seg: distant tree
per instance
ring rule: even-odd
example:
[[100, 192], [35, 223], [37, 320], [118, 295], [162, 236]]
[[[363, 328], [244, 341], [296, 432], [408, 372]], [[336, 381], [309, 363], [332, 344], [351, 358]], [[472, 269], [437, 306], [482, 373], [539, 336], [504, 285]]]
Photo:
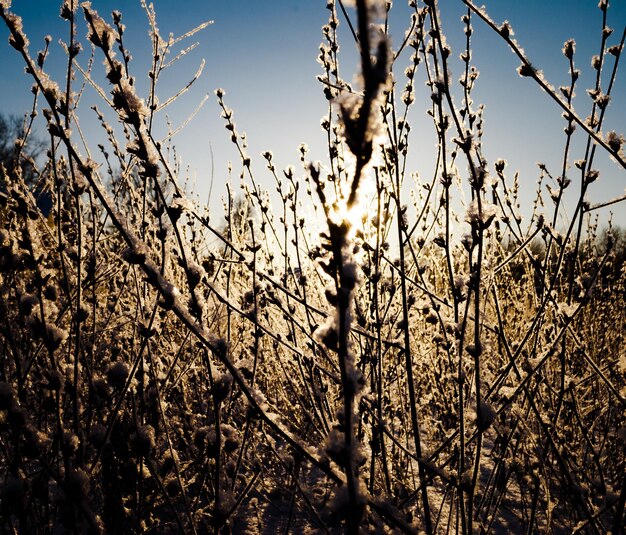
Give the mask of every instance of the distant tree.
[[613, 227], [603, 229], [598, 238], [598, 244], [600, 253], [610, 253], [601, 271], [600, 276], [603, 287], [610, 287], [612, 283], [623, 279], [624, 266], [626, 262], [626, 230], [618, 226], [611, 226]]
[[46, 149], [43, 141], [37, 138], [31, 133], [26, 133], [24, 122], [21, 118], [13, 115], [6, 116], [0, 113], [0, 166], [4, 166], [4, 172], [0, 173], [0, 191], [6, 191], [5, 180], [11, 178], [19, 169], [24, 180], [31, 188], [37, 200], [39, 206], [44, 213], [48, 213], [51, 206], [50, 195], [38, 189], [38, 182], [39, 174], [37, 170], [36, 161]]

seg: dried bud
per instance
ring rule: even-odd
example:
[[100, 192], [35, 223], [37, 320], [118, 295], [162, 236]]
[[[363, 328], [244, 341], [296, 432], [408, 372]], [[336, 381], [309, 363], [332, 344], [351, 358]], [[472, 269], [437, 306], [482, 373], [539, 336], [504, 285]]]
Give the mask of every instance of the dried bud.
[[523, 63], [518, 69], [518, 74], [523, 77], [530, 77], [534, 76], [535, 72], [535, 70], [530, 63]]
[[564, 46], [562, 50], [565, 57], [571, 60], [572, 59], [575, 52], [575, 41], [572, 39], [568, 39], [564, 44]]
[[117, 389], [122, 388], [125, 384], [130, 372], [129, 365], [125, 362], [121, 361], [117, 361], [110, 366], [107, 372], [107, 380], [112, 387]]
[[606, 136], [606, 143], [615, 153], [619, 152], [622, 147], [624, 143], [624, 136], [619, 134], [614, 131], [609, 131]]
[[140, 456], [149, 456], [156, 444], [155, 441], [155, 429], [150, 425], [138, 425], [136, 433], [136, 453]]

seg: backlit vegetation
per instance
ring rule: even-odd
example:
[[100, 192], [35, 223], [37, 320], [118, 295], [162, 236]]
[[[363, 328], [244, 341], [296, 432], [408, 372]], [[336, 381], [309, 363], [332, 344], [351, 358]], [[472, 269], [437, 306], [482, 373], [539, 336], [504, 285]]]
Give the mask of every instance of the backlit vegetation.
[[[3, 532], [308, 533], [622, 533], [626, 493], [625, 235], [597, 217], [587, 195], [599, 177], [595, 160], [608, 154], [617, 170], [626, 167], [622, 133], [604, 131], [613, 92], [625, 90], [616, 76], [625, 34], [610, 31], [608, 1], [599, 4], [601, 54], [592, 59], [596, 86], [580, 88], [574, 40], [563, 44], [564, 68], [570, 71], [570, 85], [555, 89], [527, 59], [508, 24], [494, 21], [470, 0], [464, 0], [465, 49], [452, 51], [447, 43], [436, 0], [411, 1], [406, 33], [386, 25], [391, 2], [329, 0], [320, 53], [320, 98], [329, 101], [322, 123], [328, 153], [313, 154], [302, 144], [297, 165], [279, 170], [270, 152], [263, 153], [266, 169], [255, 169], [222, 89], [215, 92], [227, 132], [242, 158], [233, 167], [242, 179], [230, 187], [221, 215], [188, 197], [170, 140], [154, 137], [165, 105], [157, 99], [158, 80], [204, 24], [178, 39], [160, 35], [152, 7], [146, 6], [154, 49], [148, 95], [137, 95], [132, 57], [125, 45], [122, 13], [98, 14], [91, 4], [65, 0], [59, 13], [67, 24], [67, 77], [53, 81], [45, 67], [50, 39], [30, 43], [7, 0], [1, 0], [1, 16], [10, 32], [9, 43], [32, 77], [34, 101], [10, 157], [4, 157], [0, 196], [0, 520]], [[519, 75], [532, 78], [564, 113], [562, 168], [543, 167], [533, 207], [520, 206], [518, 178], [503, 160], [488, 161], [483, 154], [483, 107], [471, 99], [478, 75], [471, 58], [472, 24], [489, 26], [520, 59]], [[412, 135], [411, 118], [427, 109], [437, 147], [432, 177], [413, 167], [411, 148], [425, 138]], [[93, 147], [83, 138], [75, 112], [86, 83], [99, 93], [102, 101], [80, 120], [99, 122], [109, 142]], [[360, 80], [339, 68], [338, 25], [349, 22], [360, 54]], [[45, 158], [27, 151], [34, 124], [45, 118]], [[425, 83], [431, 98], [425, 103], [417, 97]]]

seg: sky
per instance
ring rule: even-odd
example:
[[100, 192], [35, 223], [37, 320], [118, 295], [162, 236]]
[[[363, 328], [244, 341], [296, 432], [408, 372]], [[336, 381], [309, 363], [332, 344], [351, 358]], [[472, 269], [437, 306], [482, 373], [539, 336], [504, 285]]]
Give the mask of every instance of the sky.
[[[194, 87], [164, 112], [175, 128], [182, 123], [208, 94], [208, 101], [190, 124], [173, 141], [200, 199], [219, 212], [228, 176], [228, 162], [233, 161], [235, 185], [241, 167], [222, 121], [214, 90], [224, 88], [226, 104], [233, 109], [238, 131], [246, 132], [256, 178], [265, 189], [274, 190], [273, 178], [266, 171], [260, 152], [272, 149], [278, 169], [298, 164], [298, 146], [304, 141], [310, 146], [310, 159], [325, 161], [326, 150], [320, 120], [328, 108], [317, 78], [322, 70], [316, 60], [322, 36], [320, 28], [328, 19], [325, 0], [154, 0], [160, 33], [180, 35], [209, 19], [214, 23], [185, 42], [199, 45], [165, 73], [158, 88], [162, 102], [190, 80], [203, 58], [206, 62], [203, 74]], [[485, 155], [490, 162], [506, 158], [510, 175], [519, 170], [524, 205], [530, 204], [539, 174], [536, 162], [543, 162], [558, 177], [564, 140], [561, 110], [529, 79], [522, 79], [515, 73], [519, 63], [506, 44], [480, 21], [474, 19], [473, 62], [480, 72], [474, 96], [475, 105], [485, 104]], [[497, 22], [508, 20], [531, 61], [555, 87], [568, 83], [567, 62], [560, 51], [566, 38], [576, 39], [576, 65], [582, 72], [575, 104], [581, 116], [587, 116], [591, 101], [583, 89], [594, 84], [590, 58], [600, 50], [601, 13], [596, 0], [482, 0], [489, 14]], [[53, 78], [63, 81], [65, 58], [58, 40], [68, 40], [67, 24], [58, 17], [60, 3], [53, 0], [13, 0], [12, 10], [23, 17], [32, 54], [42, 47], [45, 34], [53, 37], [47, 66]], [[91, 5], [107, 18], [112, 10], [120, 10], [127, 28], [124, 42], [133, 55], [130, 69], [137, 79], [138, 92], [147, 93], [151, 51], [147, 18], [139, 0], [93, 0]], [[0, 45], [0, 113], [20, 115], [31, 110], [30, 81], [16, 52], [7, 45]], [[416, 136], [412, 141], [416, 156], [411, 169], [427, 177], [432, 173], [434, 140], [425, 112], [430, 103], [424, 87], [409, 118]], [[592, 202], [606, 201], [625, 193], [626, 173], [607, 158], [598, 158], [601, 177], [589, 194]], [[455, 58], [462, 50], [464, 38], [460, 16], [465, 12], [460, 0], [441, 0], [442, 23]], [[626, 131], [626, 80], [620, 70], [605, 130]], [[98, 101], [97, 95], [87, 87], [81, 107], [81, 126], [92, 146], [105, 140], [89, 107]], [[390, 23], [392, 43], [397, 48], [409, 23], [407, 1], [395, 0]], [[618, 0], [609, 9], [609, 26], [615, 29], [609, 44], [617, 44], [626, 23], [626, 1]], [[340, 16], [342, 43], [340, 61], [345, 73], [355, 68], [356, 53], [344, 19]], [[616, 222], [626, 227], [626, 203], [611, 207]], [[399, 78], [408, 62], [408, 54], [399, 57], [395, 73]], [[0, 42], [6, 43], [8, 31], [0, 26]], [[88, 50], [77, 57], [82, 66], [88, 61]], [[598, 211], [606, 221], [609, 210]], [[78, 36], [85, 37], [83, 25]], [[580, 152], [580, 142], [573, 147]]]

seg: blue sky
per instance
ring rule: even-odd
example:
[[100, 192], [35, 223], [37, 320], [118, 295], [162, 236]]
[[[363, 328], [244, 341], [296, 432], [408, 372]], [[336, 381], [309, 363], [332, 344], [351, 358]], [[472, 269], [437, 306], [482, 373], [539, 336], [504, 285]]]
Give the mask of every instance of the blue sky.
[[[227, 104], [234, 110], [238, 130], [246, 132], [257, 178], [270, 191], [275, 187], [259, 155], [263, 150], [273, 150], [278, 168], [298, 163], [298, 145], [304, 141], [311, 147], [310, 159], [325, 160], [324, 137], [319, 125], [327, 105], [315, 76], [322, 72], [315, 59], [322, 38], [320, 28], [327, 21], [326, 0], [154, 0], [160, 32], [179, 35], [208, 19], [215, 23], [192, 38], [199, 46], [171, 69], [170, 75], [164, 77], [159, 92], [162, 101], [187, 82], [203, 58], [207, 61], [203, 75], [194, 88], [166, 111], [175, 126], [184, 120], [207, 93], [211, 97], [194, 121], [175, 138], [175, 146], [196, 181], [196, 190], [202, 200], [207, 198], [212, 168], [214, 181], [212, 205], [219, 209], [229, 161], [234, 161], [234, 183], [238, 174], [237, 154], [230, 144], [213, 91], [219, 87], [225, 88]], [[510, 174], [519, 170], [525, 202], [529, 202], [538, 176], [536, 162], [545, 162], [556, 177], [560, 172], [564, 123], [559, 110], [530, 79], [521, 79], [516, 73], [518, 61], [502, 41], [478, 20], [474, 20], [474, 62], [480, 73], [473, 101], [485, 104], [485, 153], [490, 162], [502, 157], [508, 161]], [[499, 22], [508, 20], [531, 60], [555, 87], [568, 82], [567, 63], [560, 50], [566, 38], [577, 39], [576, 64], [582, 72], [576, 105], [586, 117], [590, 101], [583, 89], [592, 86], [591, 56], [599, 52], [601, 17], [596, 0], [482, 0], [492, 18]], [[53, 35], [48, 69], [60, 82], [63, 78], [64, 57], [57, 40], [67, 38], [67, 28], [58, 15], [58, 2], [51, 0], [14, 0], [12, 10], [23, 17], [32, 53], [42, 47], [44, 34]], [[93, 0], [92, 5], [106, 18], [114, 8], [121, 11], [127, 27], [126, 44], [133, 54], [131, 68], [140, 89], [146, 89], [150, 58], [147, 18], [138, 0]], [[15, 51], [8, 46], [0, 46], [0, 112], [19, 114], [30, 110], [29, 80]], [[416, 132], [428, 127], [428, 136], [412, 139], [417, 157], [413, 168], [426, 176], [431, 174], [433, 138], [425, 114], [428, 101], [416, 104], [409, 119]], [[625, 192], [626, 173], [604, 157], [598, 161], [603, 175], [591, 192], [591, 201], [605, 201]], [[441, 0], [444, 32], [457, 58], [464, 40], [460, 18], [464, 11], [460, 0]], [[623, 69], [618, 75], [615, 97], [610, 106], [606, 130], [626, 131], [626, 82]], [[98, 99], [92, 91], [85, 91], [81, 125], [94, 145], [104, 139], [88, 106]], [[404, 0], [395, 0], [390, 30], [395, 47], [400, 43], [408, 22], [408, 9]], [[610, 43], [618, 42], [626, 22], [626, 2], [619, 0], [609, 11], [609, 25], [615, 30]], [[342, 50], [345, 72], [354, 65], [354, 44], [345, 32]], [[626, 226], [622, 205], [612, 208], [618, 222]], [[397, 76], [401, 75], [409, 58], [405, 55], [398, 60]], [[7, 30], [0, 27], [0, 40], [6, 44]], [[89, 53], [84, 51], [78, 59], [85, 66]], [[340, 18], [344, 32], [348, 25]], [[460, 72], [453, 73], [453, 79], [458, 79]]]

